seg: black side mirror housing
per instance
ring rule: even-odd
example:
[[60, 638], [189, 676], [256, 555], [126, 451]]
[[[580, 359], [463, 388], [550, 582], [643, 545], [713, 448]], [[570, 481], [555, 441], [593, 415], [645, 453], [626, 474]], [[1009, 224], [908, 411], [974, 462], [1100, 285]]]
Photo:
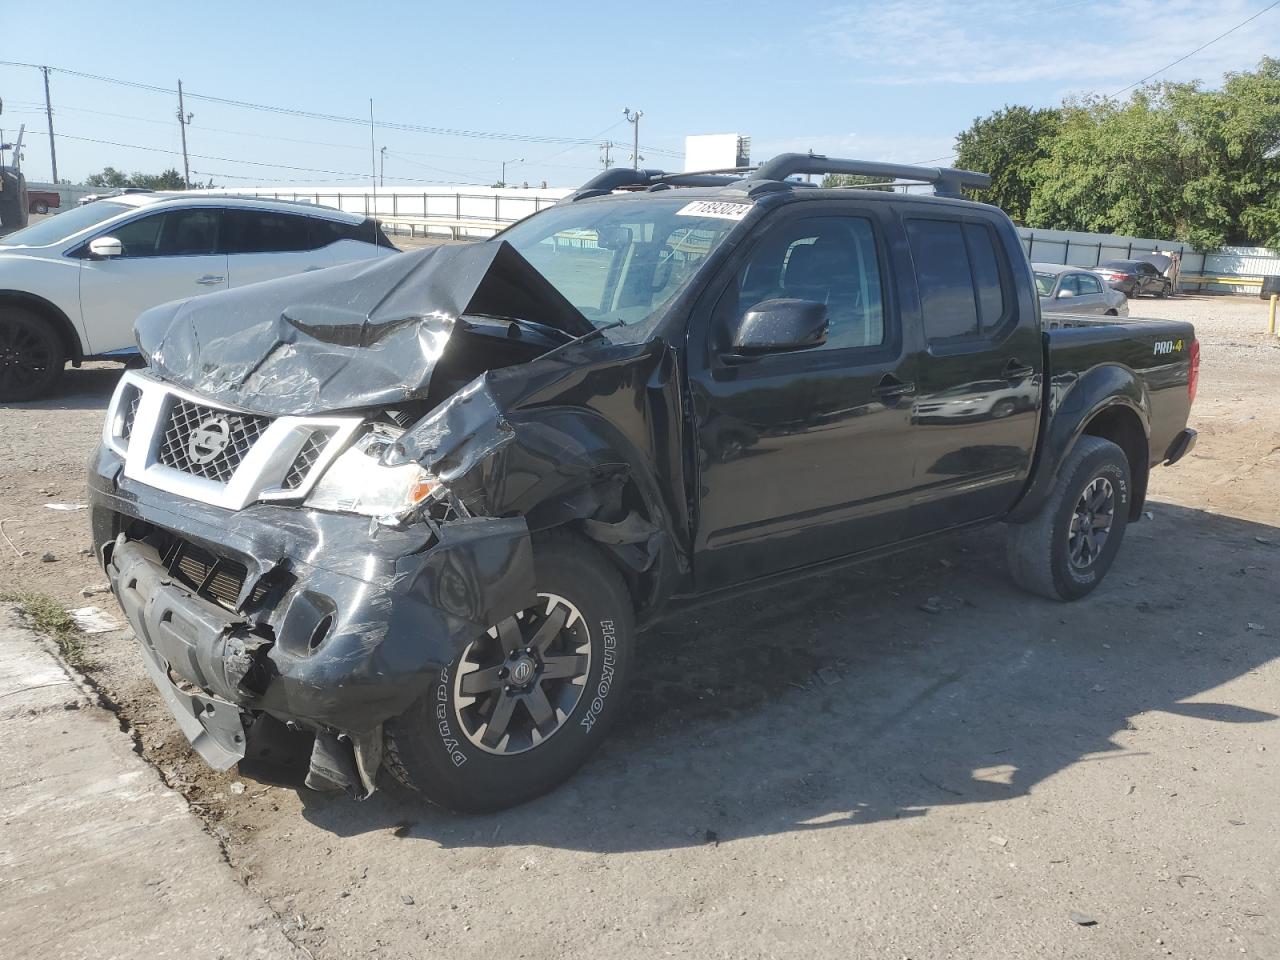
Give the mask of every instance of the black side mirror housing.
[[748, 309], [739, 320], [731, 340], [731, 350], [740, 355], [751, 355], [800, 350], [820, 346], [826, 342], [828, 330], [827, 305], [814, 301], [781, 298], [763, 301]]

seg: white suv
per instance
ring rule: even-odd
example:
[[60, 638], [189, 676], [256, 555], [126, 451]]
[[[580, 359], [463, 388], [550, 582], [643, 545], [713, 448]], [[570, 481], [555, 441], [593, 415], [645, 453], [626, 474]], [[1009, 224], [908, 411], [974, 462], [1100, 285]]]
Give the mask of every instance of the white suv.
[[0, 402], [24, 400], [45, 394], [54, 386], [67, 360], [127, 358], [136, 353], [132, 325], [141, 312], [161, 303], [353, 261], [398, 253], [373, 219], [310, 204], [254, 198], [200, 196], [189, 194], [125, 194], [76, 207], [0, 239]]

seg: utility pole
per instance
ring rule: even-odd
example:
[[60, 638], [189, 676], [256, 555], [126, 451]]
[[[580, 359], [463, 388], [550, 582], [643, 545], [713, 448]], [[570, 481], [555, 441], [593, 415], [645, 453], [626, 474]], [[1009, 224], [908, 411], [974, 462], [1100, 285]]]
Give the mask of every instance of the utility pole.
[[385, 186], [385, 157], [387, 152], [387, 148], [384, 144], [380, 149], [380, 169], [379, 178], [380, 186]]
[[633, 142], [632, 163], [633, 169], [639, 169], [641, 158], [639, 154], [638, 136], [639, 122], [644, 112], [640, 110], [633, 111], [629, 108], [624, 108], [624, 117], [633, 127]]
[[374, 103], [373, 98], [369, 98], [370, 131], [371, 161], [371, 174], [373, 177], [373, 184], [375, 200], [375, 204], [373, 213], [376, 215], [376, 193], [378, 185], [377, 174], [377, 158], [375, 136], [376, 138], [376, 130], [374, 118]]
[[610, 141], [606, 141], [599, 145], [601, 153], [601, 161], [603, 169], [607, 170], [614, 164], [609, 153], [615, 145]]
[[187, 149], [186, 127], [191, 121], [194, 115], [185, 112], [182, 83], [179, 78], [178, 85], [178, 105], [177, 118], [180, 124], [182, 149], [184, 165], [184, 188], [190, 189], [189, 163]]
[[46, 111], [53, 183], [58, 184], [54, 130], [51, 107], [49, 73], [49, 66], [42, 66], [46, 104]]

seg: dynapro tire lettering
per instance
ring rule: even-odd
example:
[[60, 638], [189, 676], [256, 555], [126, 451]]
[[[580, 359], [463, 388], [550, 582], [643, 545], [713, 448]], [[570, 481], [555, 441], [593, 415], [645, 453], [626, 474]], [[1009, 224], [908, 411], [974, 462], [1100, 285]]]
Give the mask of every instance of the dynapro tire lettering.
[[447, 668], [441, 670], [439, 683], [436, 692], [435, 716], [438, 722], [437, 728], [447, 753], [455, 766], [460, 766], [464, 764], [467, 758], [460, 748], [460, 743], [453, 735], [448, 719], [449, 676]]
[[616, 635], [613, 620], [602, 620], [600, 624], [604, 650], [602, 673], [589, 708], [581, 720], [581, 725], [590, 731], [603, 709], [611, 688], [616, 654]]

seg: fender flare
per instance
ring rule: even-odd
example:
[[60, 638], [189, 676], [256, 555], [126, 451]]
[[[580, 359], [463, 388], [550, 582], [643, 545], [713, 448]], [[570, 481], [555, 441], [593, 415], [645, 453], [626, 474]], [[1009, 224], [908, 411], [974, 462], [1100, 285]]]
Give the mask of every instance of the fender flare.
[[[1037, 514], [1049, 497], [1062, 465], [1080, 437], [1088, 432], [1089, 425], [1109, 410], [1123, 409], [1131, 412], [1140, 426], [1144, 443], [1150, 444], [1150, 397], [1145, 384], [1135, 372], [1121, 364], [1107, 363], [1091, 368], [1066, 385], [1051, 384], [1047, 416], [1049, 423], [1042, 440], [1032, 478], [1020, 498], [1005, 519], [1013, 523], [1027, 522]], [[1140, 515], [1145, 496], [1149, 455], [1140, 463], [1141, 476], [1131, 467], [1135, 489], [1131, 502], [1131, 514]]]

